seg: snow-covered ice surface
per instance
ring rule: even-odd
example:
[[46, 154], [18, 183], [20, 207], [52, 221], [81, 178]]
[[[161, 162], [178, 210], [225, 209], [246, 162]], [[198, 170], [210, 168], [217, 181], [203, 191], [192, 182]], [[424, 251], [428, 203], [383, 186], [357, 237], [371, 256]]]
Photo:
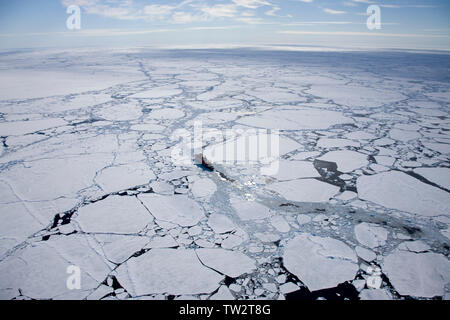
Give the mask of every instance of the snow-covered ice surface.
[[[43, 51], [17, 50], [0, 54], [0, 299], [407, 299], [440, 299], [450, 294], [450, 179], [449, 56], [441, 53], [367, 52], [276, 52], [245, 49], [152, 51], [145, 49], [97, 50]], [[174, 163], [170, 155], [179, 142], [175, 133], [180, 128], [192, 133], [198, 120], [205, 129], [277, 129], [281, 135], [278, 174], [262, 175], [260, 164], [225, 164], [210, 156], [218, 146], [226, 145], [226, 141], [203, 141], [203, 165]], [[66, 286], [68, 266], [80, 267], [81, 289], [71, 290]]]

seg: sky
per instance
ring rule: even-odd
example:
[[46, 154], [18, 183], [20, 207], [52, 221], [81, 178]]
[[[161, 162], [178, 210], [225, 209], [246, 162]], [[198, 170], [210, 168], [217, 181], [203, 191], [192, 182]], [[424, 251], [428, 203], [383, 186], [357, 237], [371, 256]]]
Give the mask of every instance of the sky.
[[[215, 0], [167, 0], [163, 1], [135, 0], [0, 0], [0, 48], [67, 47], [128, 47], [132, 46], [165, 47], [193, 47], [267, 46], [348, 48], [363, 49], [403, 48], [407, 49], [450, 50], [450, 0]], [[380, 10], [380, 29], [369, 29], [366, 23], [369, 17], [367, 10], [370, 5], [376, 5]], [[73, 5], [80, 7], [80, 29], [69, 29], [66, 22], [73, 15], [67, 12], [67, 8]]]

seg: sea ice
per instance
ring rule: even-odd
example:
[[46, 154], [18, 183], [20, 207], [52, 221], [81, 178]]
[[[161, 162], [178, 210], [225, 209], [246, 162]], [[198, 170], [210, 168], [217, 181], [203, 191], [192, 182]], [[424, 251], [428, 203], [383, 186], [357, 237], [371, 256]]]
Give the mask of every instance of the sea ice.
[[156, 219], [177, 224], [184, 227], [193, 226], [195, 225], [204, 218], [204, 213], [202, 208], [194, 201], [183, 195], [166, 196], [154, 194], [140, 194], [138, 197]]
[[335, 287], [339, 284], [353, 279], [358, 269], [357, 258], [353, 250], [344, 243], [335, 239], [318, 237], [310, 234], [301, 234], [289, 241], [285, 248], [283, 258], [284, 264], [286, 268], [300, 279], [308, 288], [311, 291]]
[[209, 298], [211, 299], [209, 300], [235, 300], [234, 296], [232, 294], [229, 289], [225, 286], [221, 286], [217, 292]]
[[213, 229], [213, 231], [220, 234], [229, 232], [234, 230], [236, 227], [232, 221], [231, 220], [231, 219], [224, 215], [220, 214], [216, 214], [214, 213], [209, 216], [207, 224]]
[[450, 190], [450, 169], [448, 168], [418, 168], [413, 170], [414, 172], [415, 173], [436, 184], [448, 190]]
[[376, 139], [376, 136], [370, 133], [362, 131], [354, 131], [356, 132], [352, 132], [345, 135], [346, 138], [359, 141], [360, 140], [371, 140]]
[[149, 242], [150, 238], [143, 236], [126, 235], [112, 234], [96, 234], [95, 237], [102, 244], [102, 248], [104, 253], [107, 260], [112, 262], [116, 264], [121, 264], [136, 252], [138, 252], [142, 248]]
[[68, 123], [62, 119], [56, 118], [49, 118], [40, 120], [18, 121], [12, 121], [4, 122], [0, 123], [0, 136], [14, 136], [23, 135], [44, 130], [51, 128], [62, 126], [66, 125]]
[[252, 201], [243, 200], [235, 199], [231, 199], [231, 204], [241, 220], [247, 221], [248, 220], [255, 220], [269, 218], [270, 214], [269, 208], [256, 202]]
[[[2, 287], [20, 289], [23, 295], [35, 299], [81, 299], [85, 297], [103, 281], [112, 269], [101, 255], [99, 249], [89, 237], [84, 235], [72, 235], [68, 237], [56, 237], [21, 250], [14, 256], [10, 256], [0, 262], [0, 282]], [[70, 291], [66, 285], [68, 277], [67, 268], [72, 265], [79, 266], [81, 274], [81, 290]]]
[[153, 249], [142, 255], [130, 259], [125, 263], [119, 266], [117, 270], [117, 278], [120, 284], [133, 296], [137, 296], [169, 292], [174, 295], [211, 293], [219, 287], [219, 282], [224, 278], [220, 274], [204, 266], [199, 260], [194, 250], [174, 249]]
[[285, 233], [290, 231], [290, 226], [288, 222], [281, 216], [275, 216], [271, 217], [270, 221], [272, 225], [277, 231]]
[[14, 203], [0, 203], [1, 208], [0, 211], [2, 219], [2, 223], [0, 225], [0, 232], [1, 236], [0, 241], [0, 257], [9, 250], [27, 239], [31, 235], [44, 228], [45, 225], [35, 218], [27, 207], [27, 203], [16, 202]]
[[[18, 50], [0, 53], [2, 69], [0, 76], [0, 245], [0, 299], [171, 299], [284, 299], [285, 294], [304, 289], [289, 276], [289, 271], [312, 290], [332, 288], [348, 280], [364, 299], [449, 297], [449, 271], [447, 241], [450, 236], [449, 131], [449, 84], [445, 74], [450, 62], [441, 55], [422, 53], [314, 52], [294, 47], [296, 59], [280, 45], [275, 53], [264, 50], [164, 50], [160, 52], [140, 48], [64, 50]], [[192, 140], [196, 121], [203, 121], [203, 158], [214, 170], [202, 166], [174, 164], [172, 156], [178, 129], [187, 130]], [[242, 149], [253, 148], [260, 132], [279, 133], [279, 151], [258, 150], [258, 161], [248, 161]], [[67, 267], [73, 265], [81, 267], [81, 290], [67, 290]], [[226, 145], [238, 150], [238, 161], [226, 161], [218, 151]], [[224, 139], [222, 134], [229, 130], [238, 135]], [[265, 171], [270, 161], [275, 171]], [[237, 277], [231, 286], [227, 277]]]
[[130, 164], [109, 167], [102, 170], [95, 179], [95, 181], [105, 193], [115, 192], [142, 185], [148, 184], [152, 180], [156, 178], [154, 174], [146, 164], [142, 163], [134, 163]]
[[127, 234], [137, 234], [153, 221], [153, 217], [135, 197], [123, 196], [110, 196], [104, 200], [91, 204], [85, 206], [79, 209], [75, 220], [79, 223], [82, 230], [91, 233], [104, 233]]
[[360, 143], [351, 140], [341, 139], [337, 139], [321, 138], [318, 142], [316, 146], [320, 148], [324, 148], [327, 149], [331, 148], [335, 148], [354, 147], [360, 147]]
[[160, 248], [174, 248], [179, 246], [178, 244], [173, 237], [169, 235], [165, 235], [165, 236], [158, 237], [160, 236], [153, 237], [151, 241], [150, 241], [144, 246], [147, 248], [153, 248], [151, 249]]
[[421, 143], [427, 148], [434, 151], [438, 152], [444, 155], [446, 155], [450, 154], [450, 145], [447, 143], [440, 143], [426, 142]]
[[182, 93], [182, 90], [172, 87], [167, 86], [169, 87], [156, 87], [149, 90], [134, 94], [132, 97], [135, 98], [147, 99], [152, 98], [168, 97]]
[[407, 295], [417, 297], [428, 297], [443, 296], [445, 292], [444, 288], [450, 280], [450, 264], [447, 258], [442, 255], [434, 253], [417, 253], [406, 251], [400, 249], [396, 249], [384, 259], [382, 266], [383, 271], [388, 277], [395, 289], [402, 295]]
[[194, 182], [191, 187], [191, 190], [195, 198], [208, 198], [212, 196], [216, 191], [217, 187], [213, 180], [212, 180], [208, 178], [202, 178], [204, 179], [199, 179]]
[[359, 296], [361, 300], [392, 300], [392, 297], [383, 289], [364, 289], [366, 290], [362, 290]]
[[316, 159], [329, 162], [336, 162], [338, 171], [345, 173], [348, 173], [360, 168], [365, 167], [368, 163], [367, 155], [353, 151], [344, 150], [334, 151], [329, 152], [322, 156]]
[[292, 180], [302, 178], [311, 178], [320, 177], [320, 175], [314, 167], [311, 162], [303, 161], [297, 161], [281, 160], [279, 163], [279, 168], [278, 173], [271, 176], [279, 181]]
[[196, 252], [199, 258], [204, 265], [214, 270], [233, 278], [239, 277], [243, 274], [247, 273], [251, 273], [256, 267], [255, 261], [244, 254], [238, 251], [234, 251], [221, 249], [213, 249], [204, 248], [200, 249], [197, 249]]
[[323, 182], [319, 181], [315, 179], [299, 179], [295, 180], [271, 184], [266, 187], [269, 190], [274, 191], [278, 193], [287, 200], [291, 201], [300, 202], [327, 202], [339, 191], [339, 187]]
[[174, 186], [166, 182], [162, 181], [154, 181], [149, 185], [154, 193], [165, 195], [173, 195], [174, 193]]
[[353, 119], [343, 116], [340, 112], [332, 111], [311, 109], [303, 108], [305, 109], [289, 110], [271, 110], [252, 116], [244, 117], [238, 120], [237, 123], [244, 124], [250, 126], [269, 129], [290, 130], [300, 130], [323, 129], [327, 129], [332, 126], [339, 124], [349, 123], [353, 123]]
[[412, 140], [416, 140], [420, 138], [421, 136], [418, 132], [412, 131], [408, 131], [396, 129], [394, 129], [390, 131], [390, 137], [395, 140], [398, 140], [403, 142], [407, 142]]
[[335, 197], [335, 198], [343, 201], [347, 201], [353, 199], [357, 197], [357, 194], [355, 192], [349, 191], [344, 191], [343, 193], [338, 196]]
[[359, 257], [368, 262], [370, 262], [376, 259], [376, 255], [374, 252], [363, 247], [357, 246], [355, 249], [356, 252], [358, 256]]
[[221, 246], [222, 248], [227, 249], [232, 249], [240, 245], [244, 242], [245, 238], [234, 234], [230, 234], [227, 238], [222, 241]]
[[396, 171], [389, 171], [370, 176], [361, 176], [357, 181], [358, 194], [361, 199], [371, 201], [385, 207], [408, 212], [424, 216], [448, 215], [450, 211], [450, 197], [449, 193], [424, 183], [402, 172]]
[[387, 230], [377, 225], [363, 222], [355, 226], [354, 231], [357, 239], [359, 243], [370, 248], [375, 248], [381, 246], [383, 246], [386, 242], [388, 234]]

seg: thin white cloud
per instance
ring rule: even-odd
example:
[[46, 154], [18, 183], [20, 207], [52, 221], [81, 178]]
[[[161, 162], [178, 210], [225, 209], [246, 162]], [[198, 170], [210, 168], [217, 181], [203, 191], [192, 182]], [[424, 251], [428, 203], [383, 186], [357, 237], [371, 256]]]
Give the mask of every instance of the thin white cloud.
[[32, 33], [28, 33], [0, 34], [0, 37], [15, 37], [26, 36], [24, 37], [33, 36], [53, 36], [57, 35], [64, 36], [86, 36], [93, 37], [116, 36], [139, 35], [176, 31], [177, 30], [165, 29], [137, 30], [129, 30], [107, 29], [83, 29], [76, 32], [68, 32], [70, 31], [62, 32], [52, 32]]
[[275, 7], [271, 7], [273, 8], [265, 12], [266, 15], [271, 16], [275, 16], [277, 15], [276, 12], [280, 11], [280, 7], [274, 6]]
[[192, 14], [188, 12], [178, 11], [171, 16], [171, 22], [178, 24], [186, 24], [201, 21], [207, 21], [207, 19], [204, 15]]
[[236, 5], [232, 4], [219, 4], [212, 7], [205, 7], [201, 8], [201, 11], [213, 17], [234, 17], [236, 13]]
[[161, 19], [165, 18], [170, 15], [174, 11], [176, 7], [167, 5], [159, 5], [153, 4], [155, 5], [148, 5], [143, 8], [143, 11], [145, 15], [151, 19]]
[[380, 4], [379, 6], [383, 8], [390, 8], [394, 9], [407, 8], [436, 8], [436, 6], [434, 5], [403, 5], [385, 4]]
[[242, 26], [235, 25], [231, 25], [233, 26], [226, 26], [208, 27], [193, 27], [185, 29], [186, 30], [198, 31], [209, 30], [228, 30], [240, 28]]
[[[275, 16], [277, 11], [281, 9], [265, 0], [227, 0], [228, 3], [223, 3], [212, 5], [208, 5], [204, 0], [185, 0], [177, 4], [149, 4], [144, 6], [130, 0], [117, 1], [115, 0], [61, 0], [63, 5], [68, 6], [73, 4], [81, 6], [84, 12], [88, 14], [98, 15], [111, 18], [123, 20], [132, 20], [163, 21], [169, 23], [184, 24], [202, 21], [210, 21], [216, 18], [234, 18], [238, 16], [243, 16], [246, 23], [255, 23], [263, 18], [257, 18], [249, 14], [249, 11], [265, 6], [272, 6], [272, 9], [268, 10], [265, 14]], [[246, 10], [246, 13], [240, 14], [241, 10]]]
[[74, 5], [86, 7], [90, 6], [97, 5], [99, 1], [97, 0], [62, 0], [61, 2], [63, 5], [67, 7], [71, 5]]
[[299, 35], [317, 35], [340, 36], [359, 36], [382, 37], [395, 37], [412, 38], [423, 37], [446, 38], [450, 38], [450, 35], [429, 35], [421, 34], [389, 33], [367, 32], [333, 32], [311, 31], [284, 30], [286, 31], [279, 31], [278, 33], [282, 34]]
[[254, 17], [255, 15], [255, 13], [250, 11], [245, 11], [241, 13], [241, 16], [246, 17]]
[[402, 8], [436, 8], [436, 6], [434, 5], [420, 4], [415, 5], [407, 4], [390, 4], [384, 3], [382, 4], [375, 1], [367, 0], [351, 0], [352, 2], [347, 1], [343, 3], [343, 5], [348, 6], [354, 6], [358, 4], [375, 4], [383, 8], [389, 8], [393, 9]]
[[260, 7], [262, 6], [266, 6], [271, 5], [270, 3], [264, 0], [232, 0], [232, 2], [239, 6], [251, 9], [255, 9]]
[[324, 8], [323, 11], [329, 14], [335, 15], [346, 14], [347, 12], [345, 11], [337, 10], [326, 8]]
[[269, 22], [261, 18], [257, 17], [239, 17], [241, 18], [237, 18], [236, 21], [242, 22], [246, 24], [254, 25], [269, 24], [274, 24], [273, 22]]
[[347, 25], [360, 24], [364, 24], [362, 23], [357, 23], [346, 21], [308, 21], [306, 22], [295, 22], [284, 24], [282, 25], [285, 26], [308, 26], [321, 25], [319, 26], [328, 25]]
[[350, 7], [356, 7], [359, 5], [353, 2], [348, 1], [344, 1], [342, 4], [345, 6]]
[[[340, 21], [303, 21], [299, 22], [295, 22], [282, 24], [282, 26], [317, 26], [334, 25], [336, 26], [341, 25], [366, 25], [366, 22], [360, 22]], [[393, 22], [383, 22], [383, 25], [399, 25], [399, 23]]]
[[[73, 36], [77, 37], [81, 36], [92, 37], [119, 36], [123, 36], [142, 35], [160, 33], [166, 33], [170, 32], [179, 33], [181, 29], [175, 28], [166, 28], [164, 29], [155, 29], [133, 30], [111, 29], [83, 29], [79, 31], [75, 32], [51, 32], [29, 33], [18, 33], [0, 34], [0, 37], [5, 38], [9, 37], [32, 36], [53, 36], [57, 35], [62, 36]], [[182, 31], [192, 31], [225, 30], [235, 29], [243, 27], [238, 25], [233, 25], [229, 26], [201, 27], [195, 27], [183, 28]]]
[[263, 23], [263, 20], [261, 18], [247, 17], [241, 17], [243, 18], [238, 18], [235, 20], [248, 24], [259, 24]]
[[72, 5], [77, 5], [81, 7], [89, 14], [101, 15], [101, 16], [123, 20], [133, 20], [141, 18], [138, 13], [134, 10], [132, 6], [133, 4], [132, 0], [121, 1], [115, 4], [111, 2], [102, 2], [98, 0], [62, 0], [62, 4], [66, 7]]
[[370, 0], [352, 0], [353, 2], [367, 4], [373, 4], [374, 2]]

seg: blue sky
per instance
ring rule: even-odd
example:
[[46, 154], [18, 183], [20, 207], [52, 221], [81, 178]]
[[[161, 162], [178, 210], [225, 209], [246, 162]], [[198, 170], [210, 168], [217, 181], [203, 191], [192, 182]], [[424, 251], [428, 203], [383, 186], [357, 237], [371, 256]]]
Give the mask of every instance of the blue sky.
[[[286, 45], [371, 48], [450, 49], [450, 0], [251, 0], [173, 0], [159, 1], [137, 0], [0, 0], [0, 48], [105, 46], [112, 47], [136, 46], [173, 47], [202, 47], [224, 45]], [[81, 30], [68, 30], [66, 26], [67, 15], [66, 8], [70, 5], [78, 5], [81, 9]], [[381, 30], [369, 30], [366, 25], [367, 15], [366, 10], [373, 3], [381, 8]]]

